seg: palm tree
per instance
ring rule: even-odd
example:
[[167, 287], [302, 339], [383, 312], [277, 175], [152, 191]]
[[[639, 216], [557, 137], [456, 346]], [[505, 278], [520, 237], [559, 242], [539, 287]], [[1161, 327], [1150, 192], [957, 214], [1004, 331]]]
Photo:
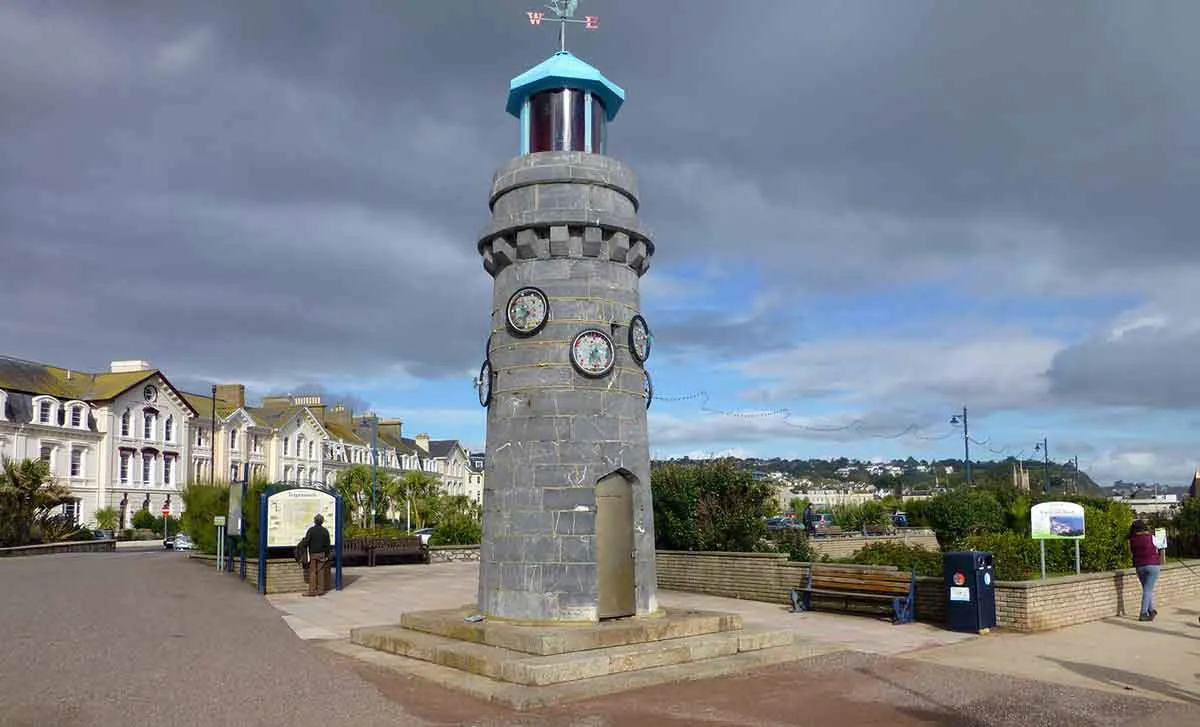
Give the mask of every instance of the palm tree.
[[38, 459], [27, 459], [17, 462], [4, 458], [0, 462], [0, 544], [16, 546], [29, 544], [32, 540], [32, 527], [37, 519], [47, 516], [53, 508], [73, 500], [69, 489], [53, 479], [48, 462]]

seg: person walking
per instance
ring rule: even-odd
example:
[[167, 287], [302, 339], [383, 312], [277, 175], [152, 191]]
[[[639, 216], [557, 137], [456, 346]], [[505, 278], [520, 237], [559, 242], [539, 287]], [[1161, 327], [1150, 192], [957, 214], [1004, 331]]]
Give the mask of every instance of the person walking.
[[1128, 537], [1134, 567], [1142, 587], [1142, 599], [1139, 617], [1139, 621], [1153, 621], [1158, 611], [1154, 608], [1153, 593], [1159, 574], [1161, 562], [1161, 556], [1153, 540], [1153, 535], [1148, 526], [1140, 518], [1131, 524]]
[[815, 537], [815, 514], [811, 503], [808, 503], [803, 513], [802, 520], [806, 533], [810, 537]]
[[313, 524], [307, 531], [303, 540], [308, 554], [309, 570], [308, 589], [303, 596], [321, 596], [326, 592], [325, 565], [329, 556], [331, 545], [331, 539], [328, 531], [323, 525], [323, 516], [319, 513], [313, 517]]

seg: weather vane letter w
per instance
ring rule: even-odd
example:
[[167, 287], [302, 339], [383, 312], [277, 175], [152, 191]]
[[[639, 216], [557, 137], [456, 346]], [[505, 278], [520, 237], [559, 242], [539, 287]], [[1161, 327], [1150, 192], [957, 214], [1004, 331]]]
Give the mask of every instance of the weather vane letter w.
[[[565, 52], [565, 29], [567, 23], [582, 23], [588, 31], [598, 29], [599, 16], [588, 15], [581, 19], [576, 19], [572, 17], [578, 5], [578, 0], [552, 0], [546, 7], [554, 13], [554, 17], [548, 19], [552, 22], [556, 21], [560, 23], [560, 51]], [[527, 15], [531, 25], [539, 26], [547, 14], [541, 11], [527, 11]]]

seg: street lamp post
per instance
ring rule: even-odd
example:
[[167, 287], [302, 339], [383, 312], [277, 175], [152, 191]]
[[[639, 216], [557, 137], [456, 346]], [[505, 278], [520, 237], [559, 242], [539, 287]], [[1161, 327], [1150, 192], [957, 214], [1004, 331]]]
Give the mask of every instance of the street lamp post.
[[1035, 445], [1035, 451], [1042, 451], [1044, 455], [1044, 473], [1043, 494], [1048, 493], [1050, 485], [1049, 474], [1048, 445], [1048, 440], [1044, 436], [1043, 440]]
[[371, 529], [375, 529], [376, 507], [376, 497], [378, 480], [377, 465], [378, 456], [377, 445], [378, 417], [373, 413], [369, 420], [372, 425], [372, 480], [371, 501], [370, 524]]
[[[964, 405], [961, 416], [961, 422], [963, 427], [964, 451], [964, 464], [966, 482], [968, 486], [972, 483], [971, 470], [971, 462], [969, 450], [969, 445], [968, 410]], [[959, 415], [956, 414], [950, 418], [950, 423], [954, 425], [959, 423]]]

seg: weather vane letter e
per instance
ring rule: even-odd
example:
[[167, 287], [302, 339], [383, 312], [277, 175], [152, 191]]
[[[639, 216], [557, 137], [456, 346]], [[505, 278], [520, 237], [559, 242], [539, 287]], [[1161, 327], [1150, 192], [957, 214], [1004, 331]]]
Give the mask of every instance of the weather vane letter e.
[[[549, 19], [552, 22], [556, 21], [560, 23], [560, 52], [565, 52], [565, 29], [567, 23], [582, 23], [588, 31], [598, 29], [599, 16], [587, 15], [581, 20], [572, 17], [578, 5], [578, 0], [552, 0], [545, 8], [554, 12], [555, 17]], [[543, 11], [527, 11], [527, 15], [531, 25], [539, 26], [546, 15]]]

